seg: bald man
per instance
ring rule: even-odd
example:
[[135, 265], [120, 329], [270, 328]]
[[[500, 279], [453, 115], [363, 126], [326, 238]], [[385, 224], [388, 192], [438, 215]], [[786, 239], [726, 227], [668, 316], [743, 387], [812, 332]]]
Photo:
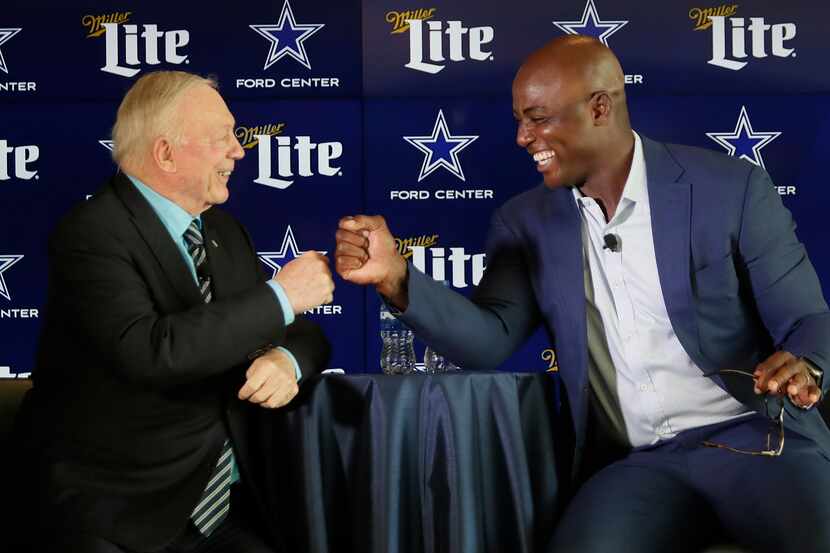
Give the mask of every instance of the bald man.
[[653, 141], [631, 130], [619, 62], [611, 51], [593, 38], [569, 36], [554, 40], [528, 57], [513, 82], [513, 111], [518, 127], [516, 142], [531, 155], [545, 183], [515, 197], [495, 212], [488, 238], [488, 270], [469, 301], [422, 274], [397, 253], [391, 233], [382, 217], [344, 217], [337, 232], [336, 266], [343, 279], [375, 287], [424, 341], [465, 368], [494, 369], [542, 323], [555, 346], [575, 434], [574, 473], [578, 488], [553, 535], [550, 552], [695, 552], [716, 525], [756, 551], [830, 551], [830, 433], [814, 407], [829, 386], [821, 372], [830, 365], [830, 315], [814, 270], [794, 232], [795, 225], [763, 169], [719, 153]]

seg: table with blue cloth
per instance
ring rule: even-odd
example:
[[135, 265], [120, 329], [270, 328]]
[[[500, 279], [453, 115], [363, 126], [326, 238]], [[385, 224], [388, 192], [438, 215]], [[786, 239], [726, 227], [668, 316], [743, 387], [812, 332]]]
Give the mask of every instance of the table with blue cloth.
[[265, 452], [260, 460], [269, 510], [285, 539], [285, 550], [312, 553], [391, 553], [420, 552], [473, 553], [527, 553], [544, 550], [562, 506], [562, 467], [571, 451], [557, 451], [556, 381], [547, 373], [529, 374], [463, 371], [436, 375], [385, 376], [380, 374], [319, 376], [304, 383], [291, 405], [276, 411], [263, 411], [257, 430]]

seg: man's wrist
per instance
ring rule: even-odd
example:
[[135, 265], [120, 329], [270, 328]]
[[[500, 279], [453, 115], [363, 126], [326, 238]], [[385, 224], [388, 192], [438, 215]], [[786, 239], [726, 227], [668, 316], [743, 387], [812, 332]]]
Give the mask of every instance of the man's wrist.
[[275, 345], [269, 343], [264, 345], [256, 350], [248, 354], [248, 360], [252, 361], [267, 354], [271, 351], [275, 349]]
[[295, 319], [295, 314], [289, 298], [286, 293], [283, 286], [275, 279], [271, 279], [267, 283], [275, 295], [280, 305], [283, 315], [284, 322], [286, 326], [292, 324]]
[[407, 293], [406, 295], [408, 268], [408, 264], [403, 258], [399, 257], [398, 261], [386, 279], [379, 283], [376, 287], [377, 292], [398, 308], [405, 308]]
[[281, 346], [274, 348], [284, 354], [289, 361], [294, 371], [295, 378], [298, 384], [302, 377], [302, 373], [300, 369], [299, 364], [297, 360], [293, 354], [287, 349]]

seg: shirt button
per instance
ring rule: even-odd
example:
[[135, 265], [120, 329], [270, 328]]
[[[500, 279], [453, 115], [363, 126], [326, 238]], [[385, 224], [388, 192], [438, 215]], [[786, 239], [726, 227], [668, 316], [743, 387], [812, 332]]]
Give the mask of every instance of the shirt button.
[[642, 384], [639, 386], [639, 390], [642, 392], [647, 392], [649, 388], [648, 389], [648, 385], [644, 384]]

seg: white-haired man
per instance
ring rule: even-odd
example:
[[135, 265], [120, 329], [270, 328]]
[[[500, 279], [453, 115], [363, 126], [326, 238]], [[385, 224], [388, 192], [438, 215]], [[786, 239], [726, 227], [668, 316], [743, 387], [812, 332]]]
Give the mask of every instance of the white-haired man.
[[145, 75], [132, 86], [120, 105], [113, 132], [114, 158], [121, 171], [88, 201], [71, 211], [58, 225], [50, 241], [48, 302], [35, 371], [32, 409], [39, 456], [39, 523], [50, 542], [37, 549], [92, 552], [145, 551], [275, 551], [280, 530], [266, 527], [250, 451], [256, 444], [247, 437], [250, 410], [281, 407], [295, 397], [299, 379], [321, 369], [330, 348], [318, 327], [298, 316], [306, 310], [331, 301], [334, 287], [326, 258], [313, 251], [291, 262], [271, 281], [266, 281], [247, 232], [233, 217], [213, 207], [228, 200], [228, 179], [244, 153], [234, 134], [234, 119], [212, 81], [189, 73], [164, 71]]

